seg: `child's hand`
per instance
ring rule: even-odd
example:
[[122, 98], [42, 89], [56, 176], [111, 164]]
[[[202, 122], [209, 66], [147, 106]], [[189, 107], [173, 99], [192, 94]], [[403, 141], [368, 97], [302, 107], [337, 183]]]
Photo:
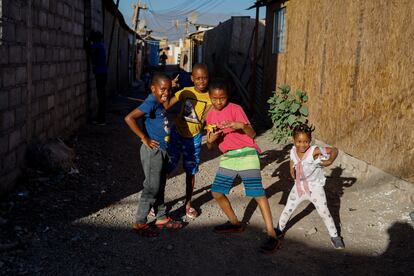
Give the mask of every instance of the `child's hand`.
[[144, 137], [142, 140], [142, 141], [145, 145], [151, 149], [158, 149], [159, 147], [159, 142], [156, 141], [151, 139], [148, 137]]
[[213, 132], [208, 131], [207, 134], [207, 143], [211, 143], [210, 144], [215, 142], [223, 133], [222, 129], [217, 131]]
[[[325, 153], [325, 156], [329, 156], [329, 158], [324, 160], [321, 160], [320, 164], [324, 167], [330, 166], [335, 160], [338, 154], [338, 150], [334, 147], [325, 147], [324, 149]], [[319, 152], [319, 148], [317, 148], [319, 153], [319, 159], [323, 153]]]
[[174, 79], [172, 79], [171, 83], [172, 81], [172, 88], [178, 87], [179, 86], [177, 82], [178, 82], [179, 77], [179, 73]]
[[220, 126], [222, 128], [231, 128], [235, 130], [243, 129], [245, 126], [245, 124], [241, 122], [231, 121], [223, 121]]

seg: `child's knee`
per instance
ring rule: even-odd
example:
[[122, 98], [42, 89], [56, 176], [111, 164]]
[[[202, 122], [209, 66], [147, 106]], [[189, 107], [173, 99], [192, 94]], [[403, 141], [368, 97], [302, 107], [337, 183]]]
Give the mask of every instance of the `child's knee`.
[[212, 195], [214, 199], [218, 200], [226, 196], [222, 193], [215, 192], [211, 192]]

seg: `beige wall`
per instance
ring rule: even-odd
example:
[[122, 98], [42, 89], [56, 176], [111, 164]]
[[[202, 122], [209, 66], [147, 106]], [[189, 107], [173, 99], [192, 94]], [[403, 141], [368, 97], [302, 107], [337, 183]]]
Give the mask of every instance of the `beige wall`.
[[276, 85], [288, 84], [295, 88], [303, 89], [309, 93], [310, 120], [316, 127], [316, 137], [380, 168], [395, 175], [414, 182], [414, 53], [414, 26], [413, 21], [414, 1], [408, 0], [391, 1], [385, 0], [293, 0], [285, 2], [287, 39], [286, 52], [278, 55]]

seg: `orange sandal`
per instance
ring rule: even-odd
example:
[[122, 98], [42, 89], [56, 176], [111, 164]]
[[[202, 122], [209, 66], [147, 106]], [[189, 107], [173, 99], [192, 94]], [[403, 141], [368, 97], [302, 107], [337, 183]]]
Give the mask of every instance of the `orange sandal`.
[[156, 237], [160, 234], [157, 232], [153, 231], [149, 225], [147, 224], [133, 224], [133, 230], [140, 235], [144, 237], [148, 237], [150, 238], [152, 237]]
[[180, 229], [185, 225], [180, 221], [176, 221], [169, 217], [167, 217], [165, 221], [165, 222], [160, 223], [156, 222], [155, 225], [158, 229], [176, 229], [176, 230]]

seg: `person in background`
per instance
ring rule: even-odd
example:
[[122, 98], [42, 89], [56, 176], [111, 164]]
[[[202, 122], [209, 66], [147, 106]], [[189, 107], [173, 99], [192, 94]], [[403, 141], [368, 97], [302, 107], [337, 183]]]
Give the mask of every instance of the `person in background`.
[[106, 48], [103, 42], [103, 37], [102, 33], [98, 31], [93, 31], [90, 38], [92, 43], [90, 51], [93, 67], [93, 72], [95, 76], [96, 83], [96, 87], [98, 103], [98, 111], [97, 118], [92, 122], [102, 126], [106, 124], [106, 91], [105, 89], [107, 81], [108, 75], [108, 68], [106, 64]]

